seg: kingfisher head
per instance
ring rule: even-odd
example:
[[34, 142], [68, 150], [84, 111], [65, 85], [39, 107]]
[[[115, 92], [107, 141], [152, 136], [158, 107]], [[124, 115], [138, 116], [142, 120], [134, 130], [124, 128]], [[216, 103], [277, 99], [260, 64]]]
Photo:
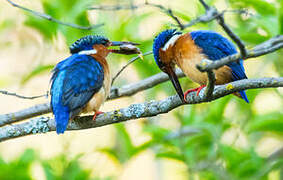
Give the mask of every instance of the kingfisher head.
[[[134, 45], [139, 45], [139, 44], [131, 42], [119, 41], [111, 41], [107, 38], [103, 36], [95, 35], [89, 35], [79, 39], [71, 45], [69, 49], [72, 54], [79, 53], [77, 54], [94, 55], [96, 54], [105, 57], [110, 53], [129, 54], [136, 54], [140, 53], [139, 49]], [[121, 48], [119, 49], [107, 49], [112, 46], [118, 46]]]
[[168, 75], [181, 100], [184, 101], [184, 94], [181, 87], [177, 76], [175, 73], [175, 68], [174, 57], [171, 56], [174, 56], [173, 48], [172, 48], [175, 44], [175, 43], [182, 34], [183, 33], [179, 32], [175, 29], [170, 29], [164, 31], [157, 35], [155, 39], [154, 38], [153, 49], [153, 53], [155, 61], [159, 68]]

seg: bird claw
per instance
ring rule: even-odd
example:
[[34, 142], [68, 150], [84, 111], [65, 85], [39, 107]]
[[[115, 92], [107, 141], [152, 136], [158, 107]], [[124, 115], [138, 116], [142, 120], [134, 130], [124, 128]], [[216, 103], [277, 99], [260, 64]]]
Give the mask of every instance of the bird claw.
[[100, 114], [101, 114], [105, 113], [101, 111], [97, 111], [97, 113], [96, 111], [93, 117], [93, 121], [95, 121], [97, 116]]
[[184, 98], [185, 102], [189, 103], [188, 102], [186, 99], [186, 98], [189, 93], [197, 91], [197, 96], [199, 96], [200, 91], [207, 85], [201, 85], [200, 87], [192, 89], [187, 90], [184, 94]]

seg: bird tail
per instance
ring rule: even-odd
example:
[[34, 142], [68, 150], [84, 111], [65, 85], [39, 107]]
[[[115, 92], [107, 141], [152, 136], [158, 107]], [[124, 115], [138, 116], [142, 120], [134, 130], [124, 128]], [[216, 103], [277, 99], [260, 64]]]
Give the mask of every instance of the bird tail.
[[69, 119], [69, 113], [70, 115], [68, 107], [62, 106], [63, 107], [59, 108], [61, 110], [54, 113], [56, 125], [56, 130], [57, 134], [63, 134], [67, 127]]
[[248, 97], [247, 96], [244, 90], [240, 91], [233, 94], [243, 99], [248, 103], [249, 103]]

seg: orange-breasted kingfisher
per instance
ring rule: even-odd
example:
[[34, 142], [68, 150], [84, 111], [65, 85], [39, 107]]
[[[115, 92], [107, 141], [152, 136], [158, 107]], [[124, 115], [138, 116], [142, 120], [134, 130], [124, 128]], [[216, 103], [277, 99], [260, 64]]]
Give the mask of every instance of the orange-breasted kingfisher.
[[[136, 52], [133, 48], [127, 48], [129, 47], [135, 47], [136, 43], [128, 42], [109, 41], [106, 37], [94, 35], [89, 35], [78, 40], [70, 46], [71, 56], [60, 62], [56, 66], [53, 70], [53, 74], [51, 80], [51, 105], [52, 111], [55, 117], [56, 129], [57, 134], [64, 133], [67, 127], [69, 121], [82, 112], [95, 112], [93, 119], [95, 119], [96, 115], [100, 114], [99, 108], [109, 95], [111, 82], [110, 72], [106, 57], [109, 53], [130, 54], [136, 54]], [[119, 46], [121, 49], [107, 49], [112, 46]], [[126, 49], [122, 47], [126, 47]]]
[[[238, 53], [235, 47], [228, 39], [213, 31], [203, 30], [194, 31], [187, 33], [180, 32], [175, 29], [170, 29], [162, 32], [154, 38], [153, 51], [155, 61], [158, 66], [163, 72], [167, 73], [174, 87], [182, 101], [186, 104], [186, 95], [193, 91], [197, 91], [197, 96], [200, 91], [206, 84], [208, 79], [207, 74], [199, 71], [196, 67], [203, 59], [209, 59], [213, 61], [216, 61], [227, 56]], [[229, 63], [218, 69], [214, 70], [216, 80], [214, 84], [218, 85], [223, 84], [242, 79], [247, 79], [242, 58], [238, 61]], [[184, 94], [177, 77], [175, 73], [175, 64], [184, 72], [184, 74], [193, 81], [201, 85], [200, 87], [189, 90]], [[244, 99], [248, 103], [249, 101], [245, 92], [246, 91], [240, 91], [235, 93], [235, 95]]]

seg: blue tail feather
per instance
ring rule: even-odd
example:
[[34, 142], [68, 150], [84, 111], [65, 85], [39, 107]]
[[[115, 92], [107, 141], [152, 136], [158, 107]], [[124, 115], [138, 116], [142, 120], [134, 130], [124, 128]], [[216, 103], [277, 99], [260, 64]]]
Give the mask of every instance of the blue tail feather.
[[246, 91], [239, 91], [240, 94], [243, 99], [248, 103], [249, 103], [248, 97], [247, 96], [245, 92]]
[[61, 134], [63, 134], [67, 127], [70, 115], [70, 112], [68, 107], [62, 105], [62, 87], [64, 84], [65, 75], [65, 71], [60, 71], [62, 72], [57, 73], [52, 83], [51, 92], [51, 105], [53, 113], [55, 117], [56, 126], [56, 130], [57, 134], [63, 133]]
[[57, 111], [55, 114], [54, 112], [56, 124], [56, 130], [57, 134], [63, 134], [67, 127], [69, 119], [69, 111], [68, 107], [64, 106], [63, 105], [60, 109], [60, 111]]

